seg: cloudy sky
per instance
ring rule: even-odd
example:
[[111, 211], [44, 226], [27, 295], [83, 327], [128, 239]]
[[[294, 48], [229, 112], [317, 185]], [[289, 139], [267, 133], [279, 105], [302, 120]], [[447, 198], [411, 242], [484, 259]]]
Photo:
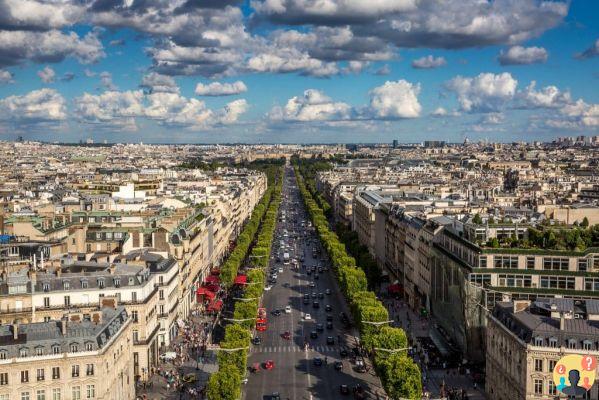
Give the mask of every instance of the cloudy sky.
[[435, 139], [454, 141], [486, 139], [496, 141], [547, 140], [560, 135], [599, 135], [599, 2], [586, 0], [245, 0], [0, 0], [0, 140], [22, 137], [50, 141], [77, 141], [81, 139], [138, 142], [388, 142], [394, 139], [407, 142]]

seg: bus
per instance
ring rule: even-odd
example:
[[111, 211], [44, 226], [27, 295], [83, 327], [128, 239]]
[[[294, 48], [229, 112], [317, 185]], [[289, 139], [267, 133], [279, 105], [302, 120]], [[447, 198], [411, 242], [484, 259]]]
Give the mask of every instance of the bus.
[[266, 309], [264, 308], [258, 308], [258, 313], [256, 321], [256, 330], [261, 331], [266, 331], [267, 329], [267, 316]]
[[289, 264], [290, 258], [289, 252], [288, 254], [287, 252], [283, 254], [283, 262], [285, 265]]

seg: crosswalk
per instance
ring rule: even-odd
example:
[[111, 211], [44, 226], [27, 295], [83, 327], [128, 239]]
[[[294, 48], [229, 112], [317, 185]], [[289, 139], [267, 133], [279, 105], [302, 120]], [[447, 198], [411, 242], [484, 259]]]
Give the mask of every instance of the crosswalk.
[[[303, 346], [296, 346], [293, 345], [289, 346], [255, 346], [250, 349], [250, 353], [273, 353], [296, 352], [303, 352], [305, 351]], [[343, 349], [349, 352], [350, 348], [346, 346], [330, 346], [321, 345], [312, 347], [307, 351], [311, 352], [324, 353], [339, 353]]]

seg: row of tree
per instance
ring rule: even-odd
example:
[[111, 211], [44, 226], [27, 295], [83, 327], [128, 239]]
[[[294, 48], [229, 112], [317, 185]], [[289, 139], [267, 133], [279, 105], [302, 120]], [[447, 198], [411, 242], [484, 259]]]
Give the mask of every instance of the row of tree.
[[[341, 289], [349, 303], [352, 314], [360, 329], [362, 344], [373, 357], [375, 368], [388, 395], [393, 399], [420, 399], [422, 395], [422, 387], [421, 376], [419, 368], [407, 354], [408, 342], [405, 332], [401, 329], [388, 326], [389, 316], [387, 309], [376, 297], [375, 293], [369, 290], [366, 275], [363, 270], [357, 267], [355, 258], [348, 254], [345, 246], [339, 239], [336, 233], [331, 230], [327, 219], [323, 210], [315, 200], [312, 194], [307, 188], [303, 178], [296, 167], [296, 176], [303, 199], [315, 228], [330, 259]], [[320, 198], [318, 202], [323, 202], [324, 198]]]
[[[259, 233], [252, 245], [251, 252], [248, 257], [255, 268], [246, 271], [247, 282], [241, 298], [235, 303], [233, 317], [236, 323], [226, 325], [224, 338], [220, 343], [221, 350], [218, 354], [219, 371], [211, 376], [208, 383], [207, 394], [209, 400], [232, 400], [241, 398], [241, 385], [247, 366], [248, 351], [251, 339], [251, 332], [255, 323], [260, 298], [263, 292], [266, 279], [264, 269], [267, 267], [275, 229], [278, 210], [281, 200], [282, 168], [277, 167], [273, 173], [269, 175], [269, 191], [263, 198], [269, 201], [264, 203], [264, 209], [259, 212], [260, 217], [254, 235], [259, 227]], [[237, 266], [236, 275], [241, 263], [230, 264], [229, 269]], [[249, 249], [249, 244], [244, 253], [244, 262]]]

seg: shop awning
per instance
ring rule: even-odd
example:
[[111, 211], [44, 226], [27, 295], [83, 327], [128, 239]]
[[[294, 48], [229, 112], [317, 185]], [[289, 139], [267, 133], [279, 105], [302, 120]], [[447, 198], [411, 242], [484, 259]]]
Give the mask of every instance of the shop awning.
[[211, 291], [206, 288], [202, 287], [199, 287], [196, 293], [199, 297], [200, 295], [208, 297], [211, 300], [215, 298], [215, 293]]
[[206, 277], [204, 281], [205, 283], [216, 284], [220, 282], [220, 278], [218, 276], [212, 275], [210, 275]]
[[234, 284], [239, 285], [245, 285], [247, 282], [247, 276], [245, 275], [239, 275], [235, 278], [234, 283]]
[[209, 290], [216, 293], [221, 289], [219, 285], [217, 284], [207, 284], [209, 285], [205, 285], [204, 287]]
[[213, 301], [207, 308], [208, 311], [220, 311], [223, 305], [223, 301], [219, 299], [220, 300]]

